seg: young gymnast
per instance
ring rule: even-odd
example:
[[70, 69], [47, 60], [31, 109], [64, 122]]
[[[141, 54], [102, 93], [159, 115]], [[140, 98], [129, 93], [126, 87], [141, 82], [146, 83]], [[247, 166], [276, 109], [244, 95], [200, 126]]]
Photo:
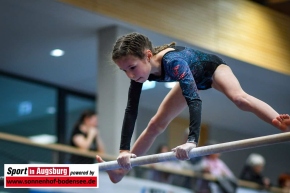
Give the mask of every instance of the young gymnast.
[[[199, 135], [201, 120], [201, 111], [202, 103], [197, 90], [205, 90], [212, 87], [225, 94], [236, 106], [242, 110], [251, 112], [258, 116], [259, 118], [285, 132], [290, 130], [290, 116], [287, 114], [278, 114], [274, 109], [264, 102], [246, 93], [241, 87], [237, 79], [227, 64], [219, 57], [186, 47], [177, 46], [173, 43], [153, 48], [150, 40], [144, 35], [137, 33], [130, 33], [119, 38], [114, 45], [112, 53], [112, 59], [116, 64], [131, 80], [128, 97], [128, 101], [125, 113], [121, 138], [120, 153], [117, 160], [122, 169], [107, 171], [112, 182], [116, 183], [120, 181], [123, 177], [131, 168], [130, 159], [145, 154], [159, 134], [163, 132], [170, 122], [188, 105], [190, 117], [189, 133], [187, 142], [173, 149], [178, 159], [183, 160], [189, 159], [188, 152], [197, 146]], [[130, 148], [130, 143], [138, 111], [139, 100], [143, 83], [147, 80], [162, 82], [177, 82], [161, 103], [156, 113], [152, 118], [145, 129], [136, 141], [131, 151]], [[97, 155], [97, 162], [103, 162], [101, 157]]]

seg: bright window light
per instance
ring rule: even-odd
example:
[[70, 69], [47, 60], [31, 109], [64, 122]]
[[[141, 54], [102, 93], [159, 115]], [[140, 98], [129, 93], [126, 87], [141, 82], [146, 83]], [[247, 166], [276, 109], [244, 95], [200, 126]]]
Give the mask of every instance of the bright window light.
[[36, 143], [45, 144], [47, 144], [56, 143], [57, 141], [57, 137], [53, 135], [46, 134], [43, 134], [39, 135], [27, 137], [32, 141]]
[[59, 49], [54, 49], [56, 50], [52, 50], [50, 53], [50, 55], [55, 57], [59, 57], [64, 55], [64, 51]]
[[176, 84], [176, 82], [166, 82], [165, 85], [166, 88], [170, 88], [170, 89], [174, 87]]
[[56, 110], [55, 107], [48, 107], [46, 111], [48, 115], [49, 114], [55, 114]]
[[143, 83], [142, 90], [146, 90], [155, 88], [156, 82], [155, 81], [151, 81], [151, 82], [147, 80], [147, 81]]
[[19, 115], [21, 116], [30, 114], [32, 111], [32, 103], [29, 101], [24, 101], [20, 103], [18, 107], [18, 115]]

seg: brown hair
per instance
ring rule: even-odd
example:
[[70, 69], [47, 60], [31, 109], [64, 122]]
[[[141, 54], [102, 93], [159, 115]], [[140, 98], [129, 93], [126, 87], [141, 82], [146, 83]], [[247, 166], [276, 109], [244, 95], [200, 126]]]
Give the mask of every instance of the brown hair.
[[278, 182], [279, 186], [283, 188], [285, 186], [285, 182], [289, 180], [290, 180], [290, 174], [284, 173], [280, 175], [278, 179]]
[[175, 42], [174, 42], [153, 48], [152, 44], [148, 37], [145, 36], [141, 34], [134, 32], [129, 34], [119, 37], [121, 38], [118, 38], [113, 47], [112, 56], [112, 60], [115, 61], [123, 57], [128, 55], [132, 55], [138, 57], [138, 58], [143, 59], [145, 55], [144, 52], [145, 49], [148, 49], [155, 55], [165, 49], [175, 45]]
[[88, 109], [88, 110], [83, 111], [79, 118], [74, 127], [75, 130], [79, 128], [79, 126], [83, 124], [84, 120], [87, 118], [89, 118], [98, 114], [93, 110]]

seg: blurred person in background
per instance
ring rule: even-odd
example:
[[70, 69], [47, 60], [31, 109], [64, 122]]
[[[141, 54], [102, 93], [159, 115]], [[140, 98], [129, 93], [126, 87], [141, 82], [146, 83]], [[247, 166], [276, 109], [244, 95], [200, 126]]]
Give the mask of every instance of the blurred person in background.
[[262, 172], [263, 172], [265, 164], [265, 160], [263, 156], [259, 154], [253, 153], [249, 155], [246, 161], [246, 163], [241, 173], [240, 178], [240, 179], [248, 181], [254, 182], [262, 186], [262, 188], [267, 189], [269, 189], [271, 184], [269, 178], [263, 176]]
[[283, 193], [290, 193], [290, 173], [283, 173], [279, 175], [278, 182], [280, 188], [281, 188]]
[[[85, 110], [81, 115], [75, 125], [72, 133], [71, 138], [70, 144], [75, 147], [79, 148], [83, 150], [97, 151], [100, 153], [104, 153], [104, 146], [99, 134], [98, 125], [98, 119], [97, 114], [93, 111], [89, 110]], [[70, 163], [75, 164], [91, 164], [95, 162], [95, 160], [96, 159], [77, 155], [71, 155], [70, 159]]]
[[[220, 155], [221, 154], [218, 153], [209, 155], [203, 157], [199, 164], [199, 171], [205, 174], [209, 174], [216, 178], [217, 182], [217, 183], [210, 182], [202, 179], [197, 180], [195, 186], [195, 191], [198, 193], [206, 193], [210, 192], [215, 193], [233, 193], [235, 192], [237, 187], [237, 183], [236, 178], [233, 173], [229, 168], [220, 158]], [[217, 142], [211, 141], [205, 144], [208, 145], [212, 145], [217, 144]]]

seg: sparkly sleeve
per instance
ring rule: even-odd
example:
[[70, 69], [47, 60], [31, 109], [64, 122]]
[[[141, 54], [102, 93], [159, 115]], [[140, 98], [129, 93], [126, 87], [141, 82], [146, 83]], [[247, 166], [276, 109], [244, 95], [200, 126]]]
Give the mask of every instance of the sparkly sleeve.
[[189, 129], [188, 142], [193, 142], [198, 143], [199, 135], [200, 131], [202, 102], [198, 94], [198, 90], [192, 73], [187, 63], [187, 62], [182, 59], [177, 58], [169, 62], [166, 68], [168, 68], [166, 70], [169, 75], [172, 79], [174, 81], [178, 81], [182, 90], [182, 93], [186, 100], [188, 107], [189, 107], [190, 121]]
[[128, 100], [123, 121], [123, 123], [121, 135], [121, 139], [120, 150], [130, 150], [130, 146], [132, 135], [134, 130], [135, 124], [137, 118], [139, 102], [140, 97], [142, 89], [142, 83], [134, 82], [136, 81], [131, 80], [131, 82], [128, 93]]

